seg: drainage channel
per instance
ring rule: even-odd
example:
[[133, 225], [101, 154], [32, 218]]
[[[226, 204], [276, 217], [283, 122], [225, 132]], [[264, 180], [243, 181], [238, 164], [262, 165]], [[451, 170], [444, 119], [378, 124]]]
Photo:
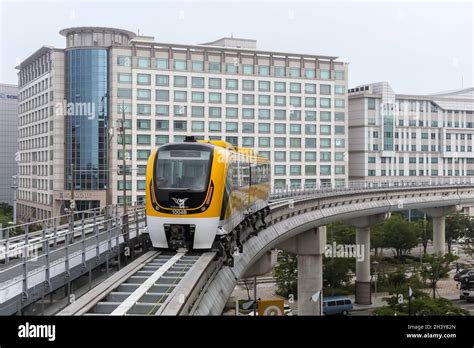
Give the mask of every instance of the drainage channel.
[[158, 315], [161, 311], [167, 300], [185, 275], [201, 256], [199, 255], [188, 255], [184, 252], [179, 252], [175, 254], [158, 254], [114, 289], [101, 299], [89, 310], [83, 315]]

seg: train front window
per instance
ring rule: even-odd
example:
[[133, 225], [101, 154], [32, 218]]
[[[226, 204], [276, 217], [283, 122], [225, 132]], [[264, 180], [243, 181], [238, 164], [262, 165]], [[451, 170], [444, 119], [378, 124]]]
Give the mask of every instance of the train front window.
[[162, 150], [158, 151], [157, 165], [156, 170], [156, 187], [159, 189], [172, 189], [181, 190], [204, 191], [207, 189], [210, 165], [210, 158], [211, 152], [207, 151], [182, 149], [184, 150]]

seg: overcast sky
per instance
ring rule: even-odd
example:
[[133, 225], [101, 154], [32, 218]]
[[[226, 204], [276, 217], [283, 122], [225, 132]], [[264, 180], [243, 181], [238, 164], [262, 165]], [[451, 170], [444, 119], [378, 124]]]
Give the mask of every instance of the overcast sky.
[[461, 88], [462, 78], [464, 87], [473, 86], [473, 47], [474, 7], [472, 1], [457, 2], [453, 1], [393, 2], [372, 1], [368, 2], [352, 1], [264, 1], [258, 2], [242, 1], [238, 2], [208, 1], [88, 1], [74, 2], [10, 1], [0, 0], [0, 83], [17, 83], [15, 66], [42, 45], [51, 45], [63, 48], [66, 41], [58, 33], [61, 28], [79, 26], [106, 26], [126, 29], [155, 37], [157, 41], [192, 44], [211, 41], [223, 36], [229, 36], [256, 39], [258, 49], [339, 56], [349, 61], [349, 86], [381, 81], [388, 81], [397, 93], [422, 94]]

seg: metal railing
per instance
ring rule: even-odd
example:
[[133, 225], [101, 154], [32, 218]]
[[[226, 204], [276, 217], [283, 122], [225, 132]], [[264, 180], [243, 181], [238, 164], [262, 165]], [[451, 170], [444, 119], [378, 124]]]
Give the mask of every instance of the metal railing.
[[[0, 264], [8, 265], [12, 259], [22, 259], [24, 254], [29, 255], [27, 259], [36, 258], [39, 252], [45, 251], [46, 247], [55, 249], [59, 245], [63, 245], [68, 241], [82, 240], [85, 237], [107, 228], [115, 227], [120, 227], [124, 220], [124, 216], [119, 214], [120, 207], [116, 205], [112, 206], [76, 212], [72, 215], [64, 215], [55, 217], [37, 222], [31, 222], [11, 227], [4, 228], [0, 230], [3, 237], [0, 241]], [[134, 222], [136, 213], [145, 222], [144, 206], [131, 206], [125, 218], [131, 223]], [[39, 225], [43, 226], [42, 230], [30, 232], [31, 225]], [[20, 228], [24, 233], [11, 236], [12, 229]], [[63, 223], [65, 218], [67, 219], [67, 223]]]
[[367, 190], [383, 190], [385, 189], [435, 187], [448, 186], [461, 186], [474, 185], [474, 177], [460, 177], [458, 178], [430, 178], [414, 180], [392, 180], [354, 181], [350, 181], [326, 183], [317, 183], [313, 186], [301, 188], [288, 186], [281, 189], [274, 189], [270, 197], [271, 200], [275, 200], [299, 196], [310, 195], [321, 193], [340, 192], [349, 192]]

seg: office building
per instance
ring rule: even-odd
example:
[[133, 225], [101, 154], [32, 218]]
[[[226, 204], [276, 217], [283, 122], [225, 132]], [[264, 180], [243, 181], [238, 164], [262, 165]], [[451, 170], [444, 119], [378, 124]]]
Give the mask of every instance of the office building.
[[[341, 186], [347, 179], [347, 63], [338, 61], [337, 57], [257, 50], [256, 41], [230, 37], [207, 43], [193, 45], [156, 42], [153, 37], [139, 36], [126, 30], [94, 27], [81, 27], [61, 30], [66, 39], [66, 49], [43, 46], [19, 65], [20, 122], [19, 212], [23, 219], [38, 219], [64, 213], [73, 194], [77, 210], [123, 202], [122, 190], [125, 184], [128, 203], [143, 203], [145, 195], [145, 174], [146, 162], [151, 149], [167, 142], [182, 141], [187, 134], [202, 139], [222, 139], [238, 146], [249, 147], [272, 159], [272, 180], [275, 188], [313, 186], [323, 182]], [[125, 155], [122, 150], [121, 121], [125, 113]], [[124, 169], [127, 176], [124, 183], [122, 178]], [[127, 163], [123, 169], [123, 155]]]

